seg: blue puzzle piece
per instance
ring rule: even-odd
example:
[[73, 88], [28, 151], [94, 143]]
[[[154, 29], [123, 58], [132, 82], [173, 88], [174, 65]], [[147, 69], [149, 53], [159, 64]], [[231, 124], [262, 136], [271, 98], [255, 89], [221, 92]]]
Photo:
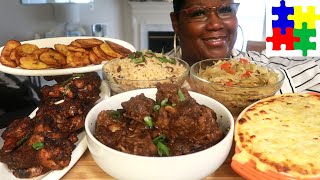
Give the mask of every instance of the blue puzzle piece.
[[280, 7], [272, 7], [272, 14], [274, 15], [278, 15], [278, 20], [272, 20], [272, 28], [280, 28], [281, 30], [281, 34], [286, 34], [286, 28], [294, 28], [294, 21], [292, 20], [288, 20], [287, 17], [289, 14], [293, 15], [294, 13], [294, 8], [292, 7], [286, 7], [285, 2], [285, 0], [281, 0], [280, 5], [281, 3]]

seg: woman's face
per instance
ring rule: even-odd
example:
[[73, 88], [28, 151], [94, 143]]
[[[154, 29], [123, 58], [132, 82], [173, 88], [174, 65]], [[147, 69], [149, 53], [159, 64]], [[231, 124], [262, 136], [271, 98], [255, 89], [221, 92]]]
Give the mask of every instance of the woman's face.
[[[217, 8], [211, 8], [212, 11], [206, 15], [202, 8], [215, 7], [230, 7], [223, 5], [233, 3], [233, 0], [185, 0], [185, 4], [182, 8], [182, 11], [176, 16], [172, 12], [171, 17], [173, 28], [180, 40], [180, 45], [182, 49], [182, 59], [186, 60], [191, 65], [200, 60], [211, 58], [222, 58], [230, 56], [230, 54], [236, 40], [238, 23], [236, 16], [218, 17]], [[228, 12], [229, 9], [222, 9], [218, 12], [223, 15], [224, 12]]]

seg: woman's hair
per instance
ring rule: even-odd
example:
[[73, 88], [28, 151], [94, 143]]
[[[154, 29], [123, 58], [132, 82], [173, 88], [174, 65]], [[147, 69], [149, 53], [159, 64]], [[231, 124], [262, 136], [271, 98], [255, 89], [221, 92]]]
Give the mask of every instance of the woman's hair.
[[173, 8], [175, 13], [178, 13], [182, 8], [185, 3], [185, 0], [173, 0]]

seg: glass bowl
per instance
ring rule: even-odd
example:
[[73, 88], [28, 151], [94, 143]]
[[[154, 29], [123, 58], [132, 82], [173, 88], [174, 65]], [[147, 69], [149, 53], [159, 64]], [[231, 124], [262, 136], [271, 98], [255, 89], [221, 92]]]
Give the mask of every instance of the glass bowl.
[[187, 62], [177, 58], [169, 58], [176, 63], [175, 64], [167, 63], [169, 62], [162, 63], [156, 59], [151, 61], [147, 61], [143, 63], [138, 63], [134, 62], [129, 58], [122, 59], [116, 59], [109, 61], [103, 66], [102, 70], [104, 79], [110, 87], [112, 95], [131, 90], [147, 88], [153, 88], [158, 83], [164, 83], [169, 82], [181, 85], [185, 82], [189, 74], [190, 67]]
[[[249, 62], [255, 66], [259, 66], [265, 68], [267, 72], [275, 72], [278, 78], [275, 83], [264, 85], [257, 85], [253, 87], [248, 86], [244, 87], [239, 85], [222, 84], [221, 82], [216, 82], [210, 81], [204, 78], [199, 76], [199, 72], [206, 69], [207, 67], [211, 67], [216, 64], [220, 60], [224, 61], [228, 61], [231, 59], [207, 59], [198, 62], [192, 65], [190, 69], [190, 76], [191, 86], [194, 91], [204, 94], [211, 97], [215, 99], [221, 103], [229, 109], [234, 116], [239, 115], [241, 111], [251, 104], [261, 99], [272, 96], [279, 90], [283, 83], [284, 79], [284, 74], [280, 69], [262, 64]], [[225, 79], [230, 78], [229, 76]]]

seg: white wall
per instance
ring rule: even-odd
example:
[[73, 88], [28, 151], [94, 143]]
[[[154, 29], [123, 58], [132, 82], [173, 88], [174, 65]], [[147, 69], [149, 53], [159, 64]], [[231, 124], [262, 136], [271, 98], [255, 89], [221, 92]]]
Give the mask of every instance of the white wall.
[[47, 31], [47, 27], [54, 24], [53, 14], [53, 10], [51, 5], [40, 5], [26, 6], [20, 5], [20, 0], [1, 0], [0, 3], [0, 46], [2, 46], [8, 39], [27, 40], [34, 37], [34, 32]]
[[95, 0], [93, 7], [93, 10], [90, 10], [90, 6], [83, 4], [80, 5], [80, 19], [82, 24], [86, 25], [86, 30], [90, 32], [91, 34], [90, 26], [91, 24], [100, 23], [105, 23], [108, 25], [108, 29], [107, 29], [109, 36], [107, 37], [123, 39], [124, 34], [123, 33], [123, 17], [122, 12], [123, 14], [122, 6], [124, 0]]
[[[55, 19], [55, 10], [54, 6], [49, 4], [43, 5], [21, 5], [19, 0], [0, 0], [0, 46], [3, 46], [6, 41], [10, 39], [15, 39], [21, 41], [33, 39], [35, 33], [39, 33], [41, 37], [45, 37], [45, 33], [53, 29], [57, 31], [56, 36], [63, 36], [62, 28], [64, 27], [64, 23], [58, 22]], [[80, 16], [80, 21], [87, 33], [87, 35], [91, 35], [91, 24], [98, 23], [104, 23], [108, 24], [108, 31], [109, 37], [115, 38], [126, 39], [125, 36], [123, 24], [124, 16], [122, 15], [123, 11], [123, 6], [127, 4], [127, 0], [95, 0], [92, 8], [87, 4], [79, 4]]]

